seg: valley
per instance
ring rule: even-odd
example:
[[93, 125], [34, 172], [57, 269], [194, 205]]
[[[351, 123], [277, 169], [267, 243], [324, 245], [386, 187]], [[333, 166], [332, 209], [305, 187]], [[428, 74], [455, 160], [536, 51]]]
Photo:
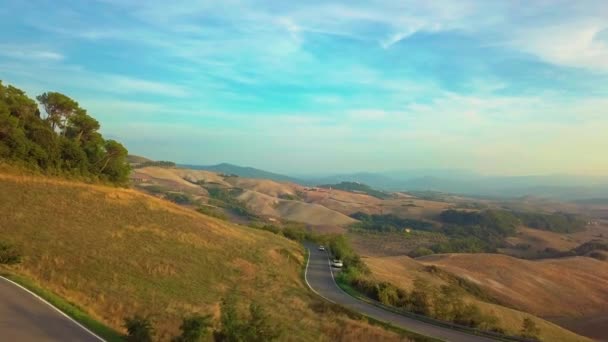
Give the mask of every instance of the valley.
[[[607, 282], [608, 262], [601, 260], [608, 252], [601, 250], [574, 252], [590, 241], [606, 243], [608, 235], [608, 226], [600, 217], [587, 215], [603, 211], [595, 204], [591, 210], [588, 204], [549, 202], [529, 199], [521, 203], [513, 201], [508, 202], [445, 194], [385, 192], [382, 198], [356, 190], [342, 190], [327, 185], [322, 187], [298, 185], [294, 183], [241, 177], [204, 171], [176, 168], [144, 167], [135, 169], [132, 177], [137, 177], [136, 188], [149, 192], [149, 188], [160, 187], [165, 191], [188, 194], [192, 199], [189, 207], [212, 206], [227, 219], [254, 226], [299, 227], [318, 234], [344, 234], [371, 270], [373, 279], [390, 282], [410, 291], [415, 278], [422, 277], [440, 287], [446, 281], [424, 270], [426, 266], [434, 266], [475, 284], [485, 291], [493, 300], [489, 301], [472, 296], [465, 300], [478, 304], [482, 311], [499, 317], [503, 329], [510, 334], [518, 334], [523, 318], [532, 315], [536, 316], [542, 340], [578, 341], [581, 337], [564, 330], [557, 323], [572, 327], [568, 322], [580, 322], [600, 315], [608, 301]], [[584, 230], [578, 228], [564, 233], [532, 228], [521, 224], [513, 225], [513, 231], [491, 245], [481, 245], [479, 253], [493, 247], [496, 254], [468, 253], [434, 254], [432, 248], [454, 248], [452, 241], [462, 238], [440, 228], [446, 224], [440, 215], [448, 210], [497, 213], [512, 210], [526, 220], [531, 220], [525, 212], [559, 212], [564, 210], [587, 217]], [[231, 207], [213, 195], [214, 189], [222, 189], [248, 212], [244, 215], [235, 215]], [[561, 216], [538, 216], [557, 225], [545, 229], [560, 229]], [[598, 328], [592, 325], [576, 332], [594, 337]], [[430, 248], [431, 255], [418, 257], [417, 252]], [[362, 226], [359, 220], [363, 218], [383, 221], [372, 221]], [[386, 222], [382, 231], [374, 230], [380, 222]], [[157, 191], [156, 196], [165, 196]]]

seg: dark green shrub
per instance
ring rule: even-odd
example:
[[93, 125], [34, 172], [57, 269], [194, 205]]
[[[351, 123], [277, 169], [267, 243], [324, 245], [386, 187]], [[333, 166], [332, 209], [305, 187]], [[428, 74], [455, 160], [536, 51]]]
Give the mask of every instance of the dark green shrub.
[[208, 331], [212, 324], [211, 315], [202, 316], [198, 315], [184, 318], [180, 328], [181, 332], [182, 331], [181, 335], [176, 337], [172, 339], [172, 342], [196, 342], [200, 341], [207, 335]]
[[20, 263], [21, 259], [21, 255], [19, 251], [12, 245], [0, 241], [0, 264], [4, 264], [9, 265], [16, 264]]
[[126, 341], [131, 342], [152, 342], [154, 333], [153, 325], [151, 319], [147, 317], [144, 317], [137, 315], [129, 318], [124, 319], [124, 326], [127, 330], [127, 334], [125, 337]]

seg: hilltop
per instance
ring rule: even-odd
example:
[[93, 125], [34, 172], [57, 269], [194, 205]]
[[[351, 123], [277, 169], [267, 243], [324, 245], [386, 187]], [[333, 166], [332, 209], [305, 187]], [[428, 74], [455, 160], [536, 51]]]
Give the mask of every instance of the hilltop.
[[198, 170], [204, 170], [231, 175], [236, 175], [240, 177], [261, 179], [265, 179], [282, 182], [304, 183], [302, 181], [292, 177], [255, 168], [251, 167], [245, 167], [227, 163], [222, 163], [215, 165], [204, 166], [198, 165], [192, 165], [184, 164], [179, 166], [184, 168]]
[[298, 341], [334, 340], [336, 336], [355, 333], [373, 339], [400, 340], [398, 335], [350, 318], [332, 309], [306, 288], [301, 277], [304, 255], [301, 245], [277, 235], [233, 224], [203, 215], [168, 202], [133, 190], [94, 185], [38, 176], [25, 176], [5, 166], [0, 174], [0, 210], [5, 214], [0, 217], [0, 232], [3, 240], [17, 246], [23, 255], [23, 262], [11, 271], [32, 279], [41, 286], [58, 294], [81, 308], [95, 318], [115, 329], [122, 330], [122, 319], [136, 313], [153, 316], [161, 341], [176, 334], [182, 316], [194, 313], [218, 315], [218, 303], [229, 291], [235, 291], [243, 305], [255, 300], [266, 308], [274, 324], [278, 325], [290, 339]]

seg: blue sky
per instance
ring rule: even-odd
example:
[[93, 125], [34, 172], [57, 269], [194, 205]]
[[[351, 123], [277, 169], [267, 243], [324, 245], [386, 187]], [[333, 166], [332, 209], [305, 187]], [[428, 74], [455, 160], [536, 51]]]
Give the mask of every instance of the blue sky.
[[185, 163], [207, 164], [229, 162], [289, 173], [371, 171], [418, 168], [466, 168], [490, 174], [530, 174], [553, 173], [605, 174], [608, 169], [608, 1], [469, 1], [239, 1], [141, 1], [119, 0], [87, 1], [3, 1], [0, 7], [0, 80], [23, 88], [32, 96], [49, 90], [62, 92], [74, 98], [101, 122], [103, 134], [122, 141], [132, 153]]

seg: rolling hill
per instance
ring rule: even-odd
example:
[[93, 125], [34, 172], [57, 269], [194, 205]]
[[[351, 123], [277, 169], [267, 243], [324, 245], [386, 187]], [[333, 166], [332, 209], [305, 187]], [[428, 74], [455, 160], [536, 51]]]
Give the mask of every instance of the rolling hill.
[[[421, 262], [405, 256], [394, 256], [390, 257], [369, 257], [363, 259], [370, 268], [374, 278], [395, 284], [404, 289], [412, 290], [414, 279], [419, 278], [426, 280], [435, 287], [447, 284], [446, 280], [434, 272], [430, 272], [424, 265], [436, 265], [430, 260]], [[500, 319], [500, 325], [507, 333], [518, 334], [524, 318], [532, 316], [527, 313], [497, 304], [484, 301], [470, 295], [466, 295], [462, 298], [467, 302], [475, 303], [483, 313], [494, 315]], [[541, 332], [540, 336], [543, 341], [590, 341], [584, 337], [571, 332], [549, 321], [534, 316], [535, 321]], [[533, 295], [523, 291], [520, 295], [524, 299], [534, 301]], [[472, 280], [466, 277], [466, 272], [462, 270], [447, 269], [457, 275], [464, 274], [467, 280]], [[485, 264], [473, 256], [469, 262], [480, 265]], [[503, 272], [504, 267], [490, 269], [496, 272]], [[499, 257], [498, 255], [489, 255], [485, 258]], [[515, 268], [512, 272], [518, 272]], [[555, 300], [562, 298], [558, 296]]]
[[504, 255], [492, 254], [446, 254], [424, 257], [416, 259], [426, 264], [433, 264], [460, 275], [477, 284], [481, 285], [502, 301], [527, 312], [546, 317], [593, 315], [604, 311], [608, 305], [608, 287], [604, 286], [608, 281], [608, 263], [587, 257], [577, 257], [531, 261], [519, 259]]
[[0, 172], [0, 209], [4, 214], [0, 216], [0, 235], [2, 240], [18, 247], [24, 257], [21, 264], [13, 268], [2, 267], [2, 272], [11, 272], [33, 279], [35, 283], [61, 296], [80, 307], [93, 317], [113, 328], [122, 331], [123, 318], [137, 314], [153, 316], [160, 341], [176, 335], [182, 316], [196, 313], [218, 315], [219, 302], [229, 292], [235, 292], [243, 306], [253, 300], [265, 307], [274, 323], [293, 341], [332, 340], [347, 333], [374, 339], [402, 340], [398, 335], [350, 318], [328, 306], [306, 288], [301, 277], [304, 255], [301, 245], [277, 235], [236, 225], [206, 216], [134, 190], [86, 184], [37, 176], [26, 176], [13, 172]]
[[292, 177], [255, 168], [251, 167], [245, 167], [227, 163], [221, 163], [221, 164], [205, 166], [184, 164], [179, 166], [184, 168], [198, 170], [204, 170], [226, 174], [231, 174], [246, 178], [265, 179], [283, 182], [303, 183], [302, 181]]

